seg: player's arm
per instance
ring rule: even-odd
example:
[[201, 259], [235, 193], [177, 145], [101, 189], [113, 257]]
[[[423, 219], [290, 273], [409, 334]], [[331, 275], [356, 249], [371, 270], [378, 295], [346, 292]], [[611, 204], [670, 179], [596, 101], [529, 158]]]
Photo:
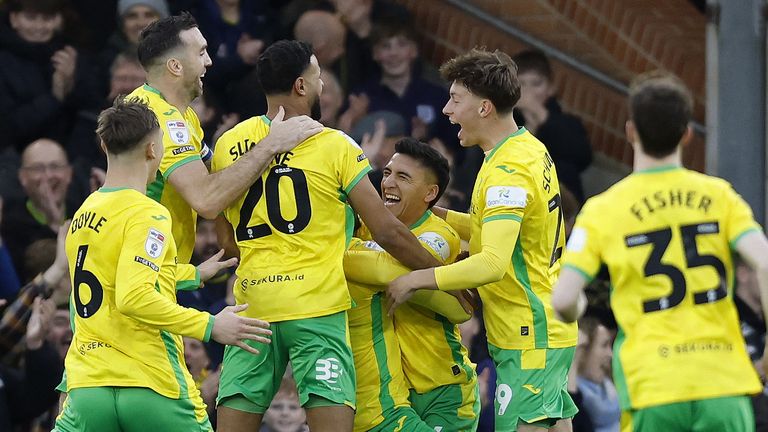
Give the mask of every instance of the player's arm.
[[171, 171], [168, 175], [168, 181], [173, 185], [196, 212], [207, 219], [215, 219], [220, 212], [241, 195], [259, 178], [276, 154], [286, 152], [308, 138], [322, 131], [322, 125], [306, 116], [299, 116], [283, 121], [284, 110], [281, 109], [272, 121], [269, 134], [233, 164], [222, 171], [210, 173], [200, 158], [195, 158]]
[[[344, 267], [346, 278], [355, 282], [378, 287], [382, 291], [386, 290], [386, 285], [394, 279], [410, 272], [408, 268], [404, 266], [386, 252], [359, 248], [351, 248], [345, 253], [344, 262]], [[409, 302], [433, 311], [445, 317], [454, 324], [464, 322], [471, 318], [471, 314], [465, 310], [457, 297], [444, 292], [423, 290], [418, 290], [411, 298]]]
[[372, 234], [374, 240], [395, 258], [408, 267], [414, 269], [421, 269], [441, 265], [428, 251], [427, 252], [406, 226], [387, 210], [367, 176], [363, 176], [348, 194], [349, 201], [352, 207], [359, 215]]
[[438, 206], [434, 206], [430, 209], [434, 214], [447, 222], [459, 235], [462, 240], [469, 241], [470, 237], [470, 215], [466, 213], [449, 210]]
[[215, 220], [215, 226], [218, 243], [225, 251], [224, 257], [240, 257], [239, 248], [238, 248], [235, 240], [234, 231], [230, 223], [221, 213]]
[[552, 293], [552, 306], [560, 320], [569, 323], [575, 321], [583, 315], [587, 305], [587, 300], [584, 293], [584, 289], [590, 281], [585, 274], [571, 267], [566, 266], [561, 270], [560, 275]]

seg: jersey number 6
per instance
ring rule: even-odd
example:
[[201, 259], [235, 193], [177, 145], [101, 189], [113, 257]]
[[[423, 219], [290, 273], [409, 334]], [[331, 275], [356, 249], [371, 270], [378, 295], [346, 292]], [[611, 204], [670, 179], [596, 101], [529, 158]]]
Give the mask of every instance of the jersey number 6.
[[[286, 234], [295, 234], [307, 227], [311, 217], [311, 209], [306, 177], [302, 170], [281, 165], [274, 166], [266, 178], [266, 183], [260, 178], [252, 185], [247, 194], [240, 210], [240, 217], [238, 225], [235, 231], [237, 241], [245, 241], [262, 237], [272, 234], [272, 228], [266, 223], [248, 226], [255, 207], [263, 195], [265, 195], [269, 223], [277, 230]], [[294, 199], [296, 206], [296, 217], [290, 221], [283, 218], [281, 211], [280, 202], [279, 184], [282, 177], [288, 177], [293, 187]]]
[[[103, 288], [95, 274], [88, 270], [84, 269], [84, 264], [89, 246], [87, 245], [80, 245], [78, 249], [75, 269], [73, 279], [74, 286], [73, 287], [76, 313], [83, 318], [87, 318], [96, 313], [102, 304], [103, 296]], [[81, 285], [87, 285], [90, 291], [90, 300], [84, 304], [81, 298]]]
[[[664, 275], [671, 280], [673, 289], [670, 295], [649, 300], [643, 302], [644, 313], [654, 312], [671, 308], [681, 303], [685, 297], [687, 289], [685, 277], [682, 271], [673, 265], [662, 263], [661, 260], [667, 249], [672, 239], [672, 232], [671, 227], [659, 230], [625, 237], [625, 245], [630, 248], [648, 244], [652, 245], [651, 253], [644, 267], [645, 276]], [[696, 236], [719, 233], [719, 224], [715, 222], [704, 223], [682, 226], [680, 230], [687, 267], [692, 268], [707, 266], [713, 267], [718, 273], [718, 281], [717, 285], [705, 291], [694, 293], [694, 304], [703, 304], [715, 302], [727, 296], [726, 283], [726, 271], [723, 262], [715, 256], [699, 254], [696, 242]]]

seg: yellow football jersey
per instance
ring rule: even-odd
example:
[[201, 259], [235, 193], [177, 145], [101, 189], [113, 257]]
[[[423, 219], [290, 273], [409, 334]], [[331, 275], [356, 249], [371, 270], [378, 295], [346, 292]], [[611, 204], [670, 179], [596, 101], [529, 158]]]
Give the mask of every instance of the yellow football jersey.
[[615, 345], [613, 370], [622, 408], [632, 409], [690, 400], [756, 393], [761, 390], [760, 382], [747, 354], [732, 296], [734, 272], [730, 248], [744, 233], [759, 229], [748, 206], [726, 181], [674, 166], [634, 173], [601, 194], [589, 200], [582, 209], [568, 243], [565, 264], [592, 279], [603, 263], [607, 266], [612, 282], [611, 305], [620, 328]]
[[[342, 266], [343, 254], [353, 231], [354, 216], [346, 201], [347, 195], [370, 169], [364, 153], [356, 143], [342, 132], [326, 128], [322, 132], [301, 143], [290, 152], [277, 155], [270, 166], [248, 191], [225, 210], [224, 215], [234, 229], [235, 239], [241, 255], [234, 295], [239, 303], [250, 303], [247, 315], [274, 322], [327, 315], [351, 308], [351, 302]], [[215, 147], [211, 170], [219, 171], [232, 164], [268, 134], [270, 122], [265, 115], [242, 122], [224, 134]]]
[[[475, 378], [475, 365], [469, 360], [467, 350], [461, 343], [461, 338], [458, 326], [453, 324], [445, 318], [427, 309], [406, 302], [395, 311], [395, 329], [402, 354], [403, 369], [410, 387], [422, 394], [444, 385], [469, 383]], [[443, 264], [449, 264], [455, 261], [460, 249], [460, 237], [445, 221], [428, 211], [425, 215], [410, 228], [412, 232], [430, 253]]]
[[180, 113], [177, 108], [166, 101], [159, 91], [146, 84], [132, 92], [127, 98], [137, 97], [145, 101], [158, 118], [159, 125], [163, 132], [164, 153], [155, 180], [148, 186], [147, 195], [167, 208], [170, 212], [173, 223], [173, 237], [176, 241], [179, 263], [189, 263], [194, 249], [197, 214], [178, 191], [168, 181], [168, 177], [178, 168], [188, 163], [201, 159], [200, 154], [202, 149], [203, 133], [198, 117], [192, 108], [188, 107], [185, 113]]
[[[356, 412], [354, 426], [355, 431], [368, 431], [383, 421], [385, 414], [397, 407], [411, 406], [408, 400], [408, 389], [401, 361], [401, 353], [391, 317], [387, 315], [386, 300], [382, 286], [369, 286], [349, 281], [349, 289], [356, 306], [348, 311], [349, 320], [350, 338], [354, 359], [356, 374]], [[350, 248], [365, 248], [362, 240], [354, 239]]]
[[570, 347], [576, 345], [577, 329], [576, 324], [567, 324], [555, 319], [551, 303], [551, 291], [559, 274], [561, 257], [565, 241], [562, 209], [558, 180], [554, 164], [544, 145], [525, 129], [522, 128], [497, 144], [486, 156], [477, 177], [472, 196], [470, 212], [470, 255], [481, 251], [481, 233], [485, 222], [501, 219], [515, 220], [521, 223], [520, 233], [514, 248], [512, 259], [502, 280], [478, 287], [484, 308], [483, 312], [489, 343], [502, 349], [530, 349]]
[[102, 386], [147, 387], [168, 398], [198, 398], [199, 394], [192, 377], [185, 366], [182, 335], [208, 341], [215, 321], [210, 314], [179, 306], [176, 302], [176, 248], [172, 235], [170, 214], [166, 208], [136, 190], [121, 188], [108, 189], [103, 188], [88, 197], [74, 215], [66, 241], [66, 248], [72, 285], [70, 305], [74, 335], [65, 360], [66, 391], [76, 388]]

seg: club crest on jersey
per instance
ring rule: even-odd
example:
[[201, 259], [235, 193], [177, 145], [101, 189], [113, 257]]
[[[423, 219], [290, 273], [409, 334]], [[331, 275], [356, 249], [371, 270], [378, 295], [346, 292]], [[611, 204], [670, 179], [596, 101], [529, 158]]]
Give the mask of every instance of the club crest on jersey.
[[175, 120], [173, 121], [169, 121], [166, 123], [168, 131], [169, 136], [172, 141], [178, 144], [186, 144], [189, 140], [189, 132], [184, 122], [182, 121]]
[[525, 208], [527, 203], [527, 193], [524, 188], [513, 186], [494, 186], [489, 188], [486, 194], [486, 207], [489, 208], [502, 206], [520, 208]]
[[164, 245], [165, 240], [165, 236], [160, 232], [154, 228], [150, 228], [145, 244], [145, 250], [149, 256], [153, 258], [157, 258], [161, 255]]
[[438, 254], [443, 260], [447, 260], [450, 256], [451, 253], [450, 248], [446, 240], [440, 235], [434, 232], [427, 232], [418, 236], [417, 238]]

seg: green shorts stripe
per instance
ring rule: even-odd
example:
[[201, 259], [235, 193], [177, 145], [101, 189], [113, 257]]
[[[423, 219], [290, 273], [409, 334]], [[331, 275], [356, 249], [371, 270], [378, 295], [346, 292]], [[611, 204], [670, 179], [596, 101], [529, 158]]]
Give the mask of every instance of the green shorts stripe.
[[379, 392], [379, 401], [381, 405], [381, 410], [384, 412], [394, 409], [394, 402], [389, 390], [389, 385], [392, 379], [387, 360], [387, 348], [383, 329], [381, 297], [383, 293], [376, 293], [371, 300], [372, 334], [372, 339], [374, 342], [374, 348], [379, 374], [380, 389]]

